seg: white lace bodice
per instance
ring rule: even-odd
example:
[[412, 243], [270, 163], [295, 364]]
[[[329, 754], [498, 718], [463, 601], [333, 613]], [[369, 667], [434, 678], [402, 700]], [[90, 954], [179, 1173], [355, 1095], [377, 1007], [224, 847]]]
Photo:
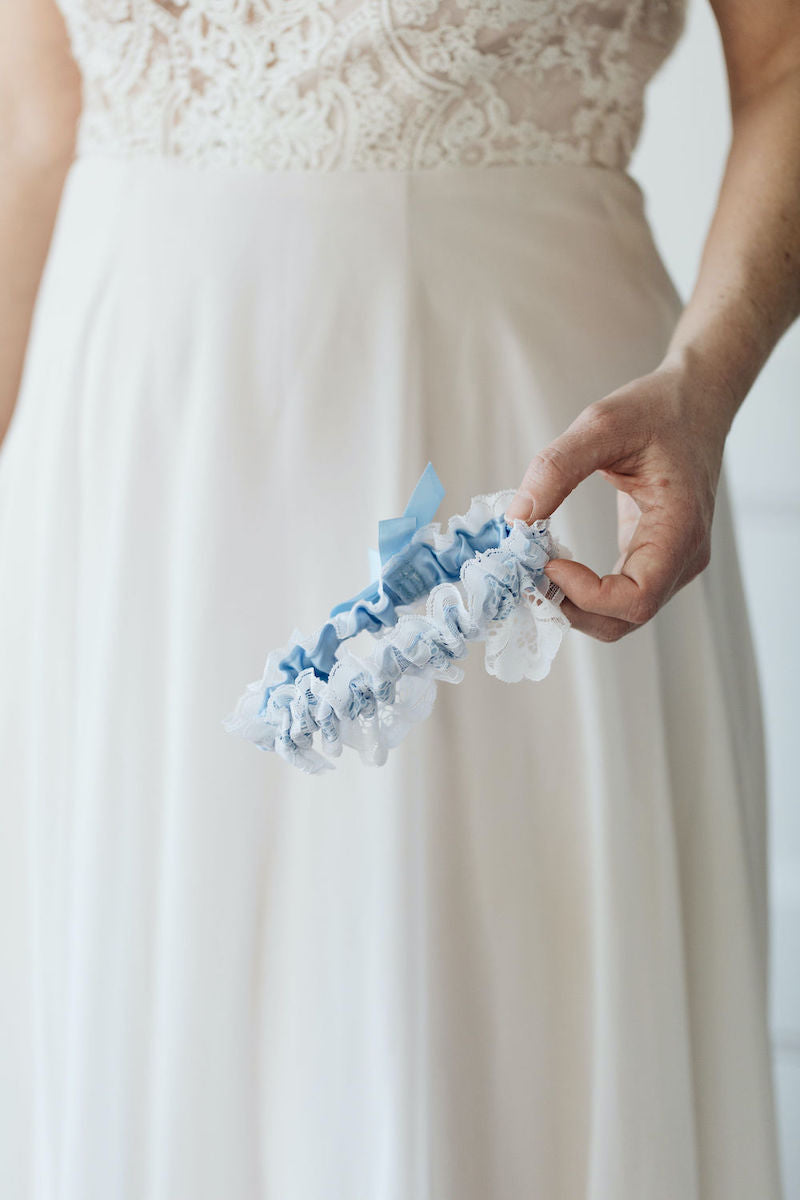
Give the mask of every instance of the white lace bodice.
[[78, 152], [177, 156], [202, 165], [243, 165], [271, 169], [406, 169], [461, 165], [489, 166], [554, 161], [625, 168], [639, 135], [645, 86], [675, 44], [684, 25], [686, 0], [60, 0], [84, 82], [84, 106], [78, 137]]

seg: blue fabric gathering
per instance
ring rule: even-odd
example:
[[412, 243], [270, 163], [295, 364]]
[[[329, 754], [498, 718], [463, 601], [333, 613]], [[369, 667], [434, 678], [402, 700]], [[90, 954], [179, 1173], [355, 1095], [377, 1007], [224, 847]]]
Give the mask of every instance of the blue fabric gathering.
[[[265, 714], [271, 693], [284, 683], [295, 681], [301, 672], [311, 668], [320, 679], [327, 681], [341, 644], [366, 629], [375, 636], [385, 627], [393, 626], [398, 620], [397, 607], [412, 603], [428, 593], [440, 582], [458, 580], [463, 564], [480, 552], [500, 546], [512, 527], [502, 514], [488, 520], [477, 533], [465, 528], [448, 531], [455, 534], [451, 543], [439, 551], [427, 541], [414, 539], [414, 535], [431, 521], [445, 491], [430, 461], [416, 485], [402, 517], [381, 521], [379, 525], [380, 563], [381, 571], [378, 578], [355, 596], [334, 606], [329, 614], [331, 618], [345, 612], [349, 614], [346, 631], [342, 632], [342, 623], [329, 620], [319, 630], [317, 641], [311, 651], [296, 642], [279, 664], [285, 679], [270, 684], [265, 690], [259, 715]], [[542, 548], [541, 567], [537, 575], [533, 563], [527, 563], [537, 585], [552, 548], [546, 522], [537, 522], [530, 527], [532, 542]]]

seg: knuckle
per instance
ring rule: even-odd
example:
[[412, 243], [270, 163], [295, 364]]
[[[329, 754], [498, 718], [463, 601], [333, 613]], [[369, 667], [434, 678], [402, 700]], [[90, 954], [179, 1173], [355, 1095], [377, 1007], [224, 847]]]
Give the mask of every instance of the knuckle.
[[528, 473], [528, 483], [533, 484], [548, 476], [554, 476], [559, 477], [567, 473], [567, 456], [560, 446], [553, 444], [546, 447], [535, 456], [530, 465]]
[[711, 559], [711, 550], [710, 537], [706, 531], [696, 533], [690, 544], [686, 558], [687, 569], [683, 577], [687, 582], [699, 575], [708, 567]]
[[595, 435], [604, 435], [616, 430], [618, 423], [618, 408], [616, 404], [604, 399], [591, 402], [583, 411], [581, 418], [582, 423], [591, 429]]
[[620, 625], [610, 621], [599, 626], [594, 635], [601, 641], [607, 643], [613, 643], [619, 640], [623, 635], [625, 631]]
[[702, 573], [709, 566], [711, 559], [711, 549], [709, 541], [707, 539], [701, 546], [696, 558], [697, 574]]
[[689, 531], [687, 548], [690, 556], [693, 559], [699, 558], [707, 540], [707, 532], [705, 528], [702, 524], [697, 513], [693, 513], [692, 526]]
[[628, 613], [626, 615], [628, 620], [637, 625], [645, 624], [655, 616], [660, 606], [658, 600], [654, 595], [646, 593], [640, 593], [630, 604]]

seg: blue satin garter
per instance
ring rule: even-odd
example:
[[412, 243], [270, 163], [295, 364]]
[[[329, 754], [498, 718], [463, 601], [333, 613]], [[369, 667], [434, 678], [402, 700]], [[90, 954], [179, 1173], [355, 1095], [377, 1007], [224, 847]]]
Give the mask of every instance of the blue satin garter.
[[[380, 766], [413, 725], [431, 713], [438, 681], [460, 682], [465, 672], [456, 663], [466, 656], [470, 641], [484, 641], [486, 671], [508, 682], [545, 677], [568, 623], [559, 608], [563, 595], [543, 572], [549, 559], [570, 554], [550, 533], [548, 520], [506, 522], [505, 511], [516, 489], [473, 497], [467, 513], [450, 517], [445, 534], [432, 518], [445, 492], [431, 463], [427, 464], [401, 517], [379, 522], [379, 552], [370, 551], [370, 568], [376, 579], [357, 595], [334, 606], [325, 624], [310, 637], [295, 629], [287, 645], [268, 654], [262, 678], [250, 684], [223, 723], [225, 729], [276, 753], [307, 774], [330, 769], [346, 744], [356, 748], [364, 764]], [[377, 642], [367, 659], [360, 659], [345, 643], [366, 630]], [[319, 751], [312, 744], [318, 733]]]

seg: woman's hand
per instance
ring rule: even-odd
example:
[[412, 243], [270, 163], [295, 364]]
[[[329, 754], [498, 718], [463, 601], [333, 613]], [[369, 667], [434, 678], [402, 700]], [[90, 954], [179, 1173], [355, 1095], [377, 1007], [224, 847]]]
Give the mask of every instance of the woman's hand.
[[599, 577], [583, 563], [556, 558], [547, 565], [545, 574], [565, 592], [562, 609], [574, 627], [603, 641], [614, 641], [649, 620], [676, 592], [708, 566], [711, 526], [725, 440], [730, 426], [730, 405], [714, 402], [713, 391], [693, 380], [682, 362], [665, 361], [657, 369], [613, 391], [584, 409], [566, 430], [532, 460], [506, 516], [531, 520], [550, 516], [581, 481], [597, 470], [618, 489], [618, 541], [620, 554], [612, 573]]
[[728, 75], [733, 133], [714, 215], [704, 244], [698, 276], [658, 368], [588, 406], [561, 436], [532, 460], [523, 480], [520, 506], [510, 505], [506, 515], [530, 519], [549, 516], [580, 482], [597, 469], [619, 489], [619, 559], [612, 573], [601, 578], [581, 563], [555, 559], [546, 568], [547, 575], [565, 591], [564, 612], [576, 627], [602, 640], [613, 641], [648, 620], [680, 588], [702, 571], [709, 561], [711, 522], [725, 439], [736, 413], [777, 341], [800, 315], [800, 164], [797, 133], [800, 122], [800, 6], [793, 0], [774, 0], [751, 6], [736, 0], [710, 0], [720, 28]]
[[506, 514], [528, 520], [549, 516], [581, 481], [597, 470], [619, 489], [619, 559], [612, 573], [600, 578], [584, 564], [568, 560], [552, 560], [545, 573], [565, 591], [564, 612], [576, 628], [610, 642], [648, 621], [673, 594], [703, 570], [709, 560], [711, 522], [725, 439], [738, 409], [779, 338], [800, 315], [800, 161], [797, 134], [800, 117], [800, 7], [792, 0], [771, 0], [755, 7], [735, 0], [711, 0], [722, 38], [729, 83], [733, 134], [715, 211], [704, 246], [697, 278], [659, 367], [588, 406], [565, 432], [533, 459], [522, 481], [520, 503], [510, 505]]

